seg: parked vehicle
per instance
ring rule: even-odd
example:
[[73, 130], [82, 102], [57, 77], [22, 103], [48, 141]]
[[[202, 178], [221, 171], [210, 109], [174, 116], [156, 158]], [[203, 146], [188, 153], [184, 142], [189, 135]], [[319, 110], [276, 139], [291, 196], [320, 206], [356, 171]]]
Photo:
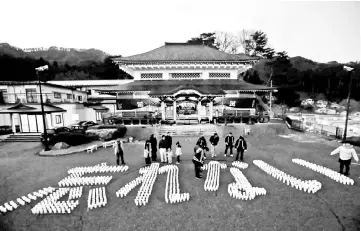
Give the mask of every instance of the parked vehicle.
[[305, 106], [306, 105], [314, 105], [314, 101], [311, 99], [306, 99], [302, 101], [301, 104], [301, 105]]
[[340, 109], [341, 107], [339, 104], [335, 103], [331, 103], [330, 108], [336, 109]]
[[50, 141], [50, 140], [54, 135], [59, 133], [62, 132], [70, 132], [71, 130], [70, 128], [66, 127], [56, 127], [58, 128], [51, 129], [47, 129], [47, 134], [46, 138], [44, 133], [42, 133], [40, 138], [41, 140], [41, 142], [45, 142], [45, 140]]
[[0, 135], [12, 134], [10, 133], [12, 133], [12, 129], [11, 126], [0, 126]]
[[91, 126], [99, 125], [99, 124], [92, 121], [82, 121], [82, 123], [77, 123], [83, 127], [86, 127], [87, 128]]

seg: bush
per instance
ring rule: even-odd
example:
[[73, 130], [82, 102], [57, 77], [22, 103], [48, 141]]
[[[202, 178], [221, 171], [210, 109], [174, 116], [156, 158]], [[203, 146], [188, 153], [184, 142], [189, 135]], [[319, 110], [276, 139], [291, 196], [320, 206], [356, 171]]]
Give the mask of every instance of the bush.
[[119, 125], [117, 129], [114, 133], [113, 132], [112, 139], [123, 138], [127, 132], [127, 128], [124, 126], [119, 127]]
[[95, 129], [112, 129], [125, 128], [125, 126], [121, 125], [100, 125]]
[[59, 142], [63, 142], [71, 146], [74, 146], [88, 143], [94, 140], [95, 140], [99, 139], [93, 135], [86, 135], [78, 133], [64, 132], [62, 132], [57, 134], [51, 138], [49, 143], [51, 144], [55, 144]]
[[[360, 111], [360, 102], [357, 101], [353, 99], [350, 99], [350, 109], [349, 107], [350, 111], [348, 112], [356, 112]], [[347, 103], [347, 99], [342, 100], [339, 104], [340, 106], [344, 106], [346, 111]]]

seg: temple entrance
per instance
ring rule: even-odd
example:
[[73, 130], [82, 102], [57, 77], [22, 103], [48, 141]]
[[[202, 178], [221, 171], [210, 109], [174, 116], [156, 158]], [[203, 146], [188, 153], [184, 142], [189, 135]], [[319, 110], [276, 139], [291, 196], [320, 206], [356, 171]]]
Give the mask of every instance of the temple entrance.
[[197, 106], [196, 102], [188, 101], [184, 101], [180, 103], [178, 103], [177, 108], [177, 114], [180, 115], [196, 115], [197, 113]]

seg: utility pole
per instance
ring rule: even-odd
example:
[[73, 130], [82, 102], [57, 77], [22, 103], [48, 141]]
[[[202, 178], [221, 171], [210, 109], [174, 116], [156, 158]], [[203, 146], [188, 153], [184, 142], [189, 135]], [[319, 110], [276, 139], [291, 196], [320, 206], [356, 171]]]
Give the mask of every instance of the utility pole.
[[348, 124], [349, 108], [350, 100], [352, 85], [352, 81], [354, 70], [354, 68], [349, 68], [351, 67], [344, 66], [344, 69], [350, 73], [350, 78], [348, 90], [347, 106], [346, 109], [346, 116], [345, 127], [343, 137], [343, 141], [345, 141], [347, 137], [347, 128]]
[[39, 83], [40, 99], [41, 105], [42, 117], [43, 121], [43, 125], [44, 133], [45, 151], [49, 151], [50, 149], [48, 143], [47, 130], [46, 126], [46, 122], [43, 102], [42, 94], [41, 83], [40, 79], [39, 72], [41, 72], [48, 69], [48, 66], [46, 65], [35, 69], [36, 71]]

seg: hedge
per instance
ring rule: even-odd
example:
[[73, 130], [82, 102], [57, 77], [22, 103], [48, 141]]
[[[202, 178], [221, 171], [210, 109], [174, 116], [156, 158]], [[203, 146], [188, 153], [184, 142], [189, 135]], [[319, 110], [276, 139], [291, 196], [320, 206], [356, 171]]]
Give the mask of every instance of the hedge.
[[98, 136], [90, 135], [86, 135], [78, 133], [64, 132], [62, 132], [55, 135], [55, 136], [50, 139], [49, 143], [51, 144], [55, 144], [59, 142], [64, 142], [69, 145], [72, 146], [74, 146], [88, 143], [95, 140], [98, 140], [99, 138]]

